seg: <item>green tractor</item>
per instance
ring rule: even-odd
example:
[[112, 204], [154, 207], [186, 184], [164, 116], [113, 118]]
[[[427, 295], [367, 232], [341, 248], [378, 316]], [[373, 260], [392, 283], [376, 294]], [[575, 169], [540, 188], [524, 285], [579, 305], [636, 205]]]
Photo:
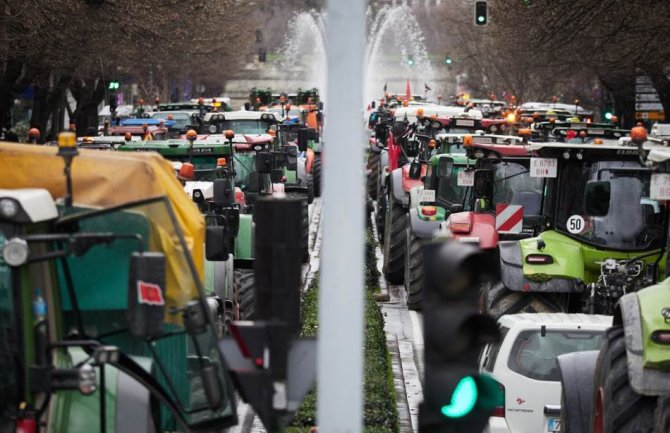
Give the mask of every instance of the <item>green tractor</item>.
[[407, 306], [411, 309], [420, 309], [423, 289], [423, 259], [421, 255], [423, 243], [432, 240], [441, 223], [452, 213], [460, 212], [469, 208], [466, 196], [469, 177], [465, 170], [475, 162], [467, 157], [462, 146], [462, 135], [443, 135], [440, 140], [442, 144], [437, 153], [430, 157], [427, 163], [427, 168], [422, 185], [414, 187], [410, 190], [410, 202], [406, 228], [406, 243], [404, 284], [407, 295]]
[[[156, 152], [171, 161], [184, 185], [184, 189], [198, 206], [203, 214], [209, 231], [217, 231], [221, 232], [214, 244], [204, 245], [209, 251], [219, 247], [232, 254], [232, 260], [227, 257], [222, 261], [206, 261], [205, 286], [208, 293], [215, 293], [228, 306], [226, 321], [235, 320], [249, 320], [254, 316], [253, 233], [254, 229], [253, 216], [245, 194], [235, 181], [236, 177], [246, 173], [248, 162], [239, 160], [230, 141], [222, 137], [217, 139], [199, 140], [174, 140], [124, 143], [118, 150], [128, 152]], [[185, 163], [190, 164], [193, 172], [187, 173]]]
[[593, 314], [612, 314], [618, 300], [624, 295], [654, 283], [665, 267], [665, 209], [660, 202], [650, 197], [651, 170], [640, 163], [637, 148], [615, 142], [574, 143], [532, 143], [530, 149], [537, 157], [531, 158], [530, 175], [543, 180], [544, 197], [541, 209], [543, 233], [520, 240], [499, 242], [501, 280], [484, 290], [483, 297], [490, 312], [495, 316], [532, 310], [531, 306], [537, 298], [554, 311], [581, 312]]
[[[576, 433], [667, 432], [670, 428], [670, 306], [670, 280], [666, 261], [663, 281], [636, 291], [631, 291], [620, 297], [614, 309], [613, 327], [606, 331], [600, 351], [567, 354], [558, 358], [562, 381], [561, 421], [563, 430]], [[667, 148], [661, 146], [643, 149], [642, 158], [647, 162], [643, 167], [653, 170], [649, 180], [650, 192], [649, 199], [663, 203], [664, 243], [668, 232], [667, 204], [670, 197], [670, 153]], [[641, 147], [646, 132], [640, 132], [639, 142]], [[664, 244], [663, 251], [669, 247]]]
[[[217, 322], [218, 306], [206, 297], [201, 283], [202, 253], [197, 246], [203, 242], [204, 228], [196, 208], [185, 197], [168, 164], [153, 155], [122, 155], [113, 152], [81, 151], [81, 157], [75, 145], [74, 133], [62, 138], [59, 148], [0, 144], [2, 170], [7, 174], [0, 183], [0, 322], [3, 326], [0, 335], [0, 431], [86, 433], [91, 432], [220, 431], [236, 423], [234, 392], [218, 347]], [[37, 165], [41, 170], [23, 170]]]

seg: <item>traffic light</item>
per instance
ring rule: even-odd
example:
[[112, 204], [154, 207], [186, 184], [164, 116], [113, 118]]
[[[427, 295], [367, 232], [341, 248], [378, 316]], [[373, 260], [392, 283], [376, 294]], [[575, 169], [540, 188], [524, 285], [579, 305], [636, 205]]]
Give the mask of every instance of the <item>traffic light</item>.
[[484, 278], [482, 274], [488, 269], [496, 269], [490, 258], [474, 246], [453, 242], [425, 244], [423, 258], [425, 267], [423, 296], [425, 359], [424, 401], [420, 405], [419, 433], [477, 433], [483, 431], [494, 408], [500, 405], [502, 397], [500, 385], [491, 377], [479, 374], [478, 363], [479, 354], [484, 345], [499, 340], [499, 334], [495, 319], [479, 311], [480, 288]]
[[415, 63], [415, 61], [413, 55], [408, 55], [407, 62], [407, 63], [409, 66], [413, 66]]
[[120, 87], [120, 83], [117, 81], [110, 81], [108, 87], [109, 90], [118, 90]]
[[451, 57], [447, 55], [445, 58], [444, 63], [444, 64], [449, 65], [451, 65], [453, 63], [453, 59]]
[[482, 26], [487, 25], [488, 21], [488, 15], [487, 0], [479, 0], [475, 2], [475, 25]]

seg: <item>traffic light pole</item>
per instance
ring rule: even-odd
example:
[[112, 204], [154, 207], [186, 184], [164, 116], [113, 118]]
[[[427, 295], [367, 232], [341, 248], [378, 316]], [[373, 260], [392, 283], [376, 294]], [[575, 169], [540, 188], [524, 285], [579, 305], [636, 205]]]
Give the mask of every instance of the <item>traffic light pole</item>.
[[327, 43], [328, 79], [325, 121], [324, 206], [321, 280], [319, 298], [318, 379], [318, 423], [320, 433], [358, 433], [362, 430], [363, 392], [363, 320], [364, 242], [363, 153], [361, 149], [363, 137], [359, 113], [363, 105], [362, 85], [365, 31], [365, 10], [367, 2], [359, 0], [328, 0], [327, 5]]

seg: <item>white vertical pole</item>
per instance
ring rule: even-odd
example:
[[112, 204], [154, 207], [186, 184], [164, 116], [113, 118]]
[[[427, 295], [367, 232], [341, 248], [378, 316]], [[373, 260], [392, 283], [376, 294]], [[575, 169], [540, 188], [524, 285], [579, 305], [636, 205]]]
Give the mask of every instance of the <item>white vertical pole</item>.
[[325, 138], [322, 260], [319, 305], [318, 373], [318, 422], [320, 433], [360, 433], [362, 429], [363, 399], [363, 364], [364, 226], [363, 157], [362, 95], [365, 36], [365, 16], [366, 0], [328, 0], [327, 5], [327, 41], [326, 46], [328, 65], [327, 101], [325, 101]]

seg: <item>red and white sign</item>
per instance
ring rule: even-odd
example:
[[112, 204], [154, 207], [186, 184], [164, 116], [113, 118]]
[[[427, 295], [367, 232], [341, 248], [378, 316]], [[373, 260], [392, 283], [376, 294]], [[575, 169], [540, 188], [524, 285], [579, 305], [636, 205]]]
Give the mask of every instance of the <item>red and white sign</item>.
[[161, 306], [166, 304], [164, 299], [161, 287], [159, 285], [142, 281], [138, 281], [137, 285], [138, 301], [141, 304], [145, 304]]
[[519, 233], [522, 231], [523, 223], [523, 205], [498, 204], [496, 207], [496, 229], [498, 232]]

